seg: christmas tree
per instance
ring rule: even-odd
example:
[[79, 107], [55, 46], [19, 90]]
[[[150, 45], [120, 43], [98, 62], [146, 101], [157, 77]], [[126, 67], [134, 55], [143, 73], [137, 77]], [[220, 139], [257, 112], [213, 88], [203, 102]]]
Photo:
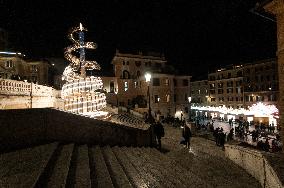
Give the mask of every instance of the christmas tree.
[[[64, 109], [67, 111], [80, 114], [84, 114], [92, 116], [102, 116], [107, 114], [101, 110], [106, 106], [106, 97], [104, 93], [102, 93], [103, 83], [101, 78], [97, 76], [87, 76], [87, 72], [101, 69], [99, 64], [95, 61], [87, 61], [85, 58], [85, 49], [96, 49], [97, 45], [92, 42], [84, 42], [84, 31], [88, 30], [81, 25], [81, 22], [79, 27], [72, 28], [68, 34], [68, 38], [74, 43], [70, 46], [65, 49], [64, 57], [70, 62], [70, 65], [65, 68], [62, 79], [66, 81], [62, 88], [62, 93], [61, 95], [64, 100]], [[80, 57], [79, 58], [72, 53], [79, 50]], [[78, 33], [78, 40], [73, 36]]]

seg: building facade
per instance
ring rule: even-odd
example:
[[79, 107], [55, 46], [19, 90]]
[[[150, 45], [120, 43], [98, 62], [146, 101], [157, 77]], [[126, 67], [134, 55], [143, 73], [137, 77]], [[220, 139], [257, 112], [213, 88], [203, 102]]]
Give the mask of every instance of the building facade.
[[[208, 74], [208, 82], [205, 80], [192, 82], [192, 103], [201, 106], [205, 105], [205, 103], [209, 106], [220, 107], [224, 106], [228, 108], [238, 109], [241, 108], [246, 108], [258, 102], [271, 105], [277, 105], [277, 101], [279, 97], [278, 81], [277, 64], [275, 59], [265, 59], [267, 60], [258, 61], [250, 63], [239, 65], [231, 65], [224, 68], [219, 69], [214, 72]], [[209, 85], [206, 88], [206, 83]], [[208, 89], [208, 93], [207, 94], [206, 89]]]
[[193, 81], [189, 84], [191, 84], [191, 95], [192, 99], [191, 101], [192, 105], [201, 106], [208, 106], [210, 104], [209, 101], [209, 89], [208, 80], [202, 80], [198, 81]]
[[[114, 77], [102, 78], [104, 82], [104, 89], [110, 93], [106, 96], [113, 94], [112, 104], [118, 103], [119, 106], [142, 108], [147, 109], [149, 106], [149, 99], [153, 117], [154, 116], [161, 116], [166, 117], [169, 115], [179, 117], [179, 118], [186, 117], [189, 111], [189, 104], [188, 97], [190, 97], [190, 82], [191, 76], [186, 76], [176, 75], [167, 70], [171, 70], [170, 69], [164, 56], [160, 54], [141, 54], [143, 53], [133, 54], [121, 53], [117, 51], [112, 61], [114, 72]], [[151, 78], [149, 82], [147, 82], [144, 76], [147, 72], [151, 74]], [[150, 98], [148, 94], [148, 89], [149, 89]]]
[[3, 52], [1, 53], [0, 54], [0, 78], [5, 79], [25, 80], [29, 82], [32, 82], [44, 85], [44, 84], [48, 84], [48, 73], [49, 65], [47, 62], [43, 61], [29, 61], [25, 60], [23, 55], [21, 53], [9, 52]]
[[243, 68], [242, 64], [237, 66], [229, 66], [225, 68], [219, 69], [213, 73], [209, 73], [208, 76], [209, 91], [208, 100], [210, 104], [210, 106], [214, 106], [216, 107], [221, 106], [225, 106], [224, 105], [229, 108], [242, 108], [244, 104], [243, 97]]
[[278, 79], [277, 64], [275, 59], [269, 59], [267, 60], [261, 61], [249, 64], [246, 64], [246, 65], [243, 70], [244, 74], [244, 103], [245, 107], [250, 106], [255, 103], [260, 102], [264, 103], [265, 104], [272, 104], [277, 105], [277, 101], [279, 97]]

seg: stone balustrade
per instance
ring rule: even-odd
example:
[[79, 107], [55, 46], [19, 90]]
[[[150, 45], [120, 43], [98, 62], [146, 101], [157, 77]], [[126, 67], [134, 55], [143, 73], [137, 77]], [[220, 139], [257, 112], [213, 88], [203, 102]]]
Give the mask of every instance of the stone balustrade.
[[37, 84], [20, 81], [5, 79], [0, 79], [0, 109], [12, 109], [35, 108], [50, 108], [50, 107], [59, 109], [63, 109], [64, 103], [61, 97], [61, 90], [56, 90], [51, 87]]
[[1, 79], [0, 82], [0, 94], [7, 95], [16, 95], [33, 96], [52, 97], [60, 97], [60, 92], [56, 90], [51, 87], [36, 84], [22, 81], [11, 80], [7, 79]]

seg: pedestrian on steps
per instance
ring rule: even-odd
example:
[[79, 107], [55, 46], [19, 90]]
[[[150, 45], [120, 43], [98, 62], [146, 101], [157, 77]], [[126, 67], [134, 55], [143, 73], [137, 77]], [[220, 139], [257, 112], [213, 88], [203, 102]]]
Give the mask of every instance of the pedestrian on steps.
[[185, 141], [186, 149], [187, 147], [190, 151], [191, 150], [190, 145], [190, 140], [192, 136], [192, 133], [190, 128], [187, 122], [184, 126], [182, 134]]
[[154, 132], [156, 139], [158, 142], [158, 149], [161, 150], [161, 137], [164, 137], [164, 128], [162, 124], [161, 124], [159, 120], [155, 120], [157, 121], [154, 123]]

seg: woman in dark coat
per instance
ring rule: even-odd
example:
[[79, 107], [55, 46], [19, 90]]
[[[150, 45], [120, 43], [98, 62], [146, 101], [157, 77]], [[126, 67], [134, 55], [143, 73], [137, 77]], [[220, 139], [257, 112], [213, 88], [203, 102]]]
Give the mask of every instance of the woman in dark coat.
[[183, 136], [185, 140], [185, 142], [186, 148], [190, 148], [190, 139], [192, 136], [191, 130], [190, 129], [188, 125], [186, 123], [183, 129]]

